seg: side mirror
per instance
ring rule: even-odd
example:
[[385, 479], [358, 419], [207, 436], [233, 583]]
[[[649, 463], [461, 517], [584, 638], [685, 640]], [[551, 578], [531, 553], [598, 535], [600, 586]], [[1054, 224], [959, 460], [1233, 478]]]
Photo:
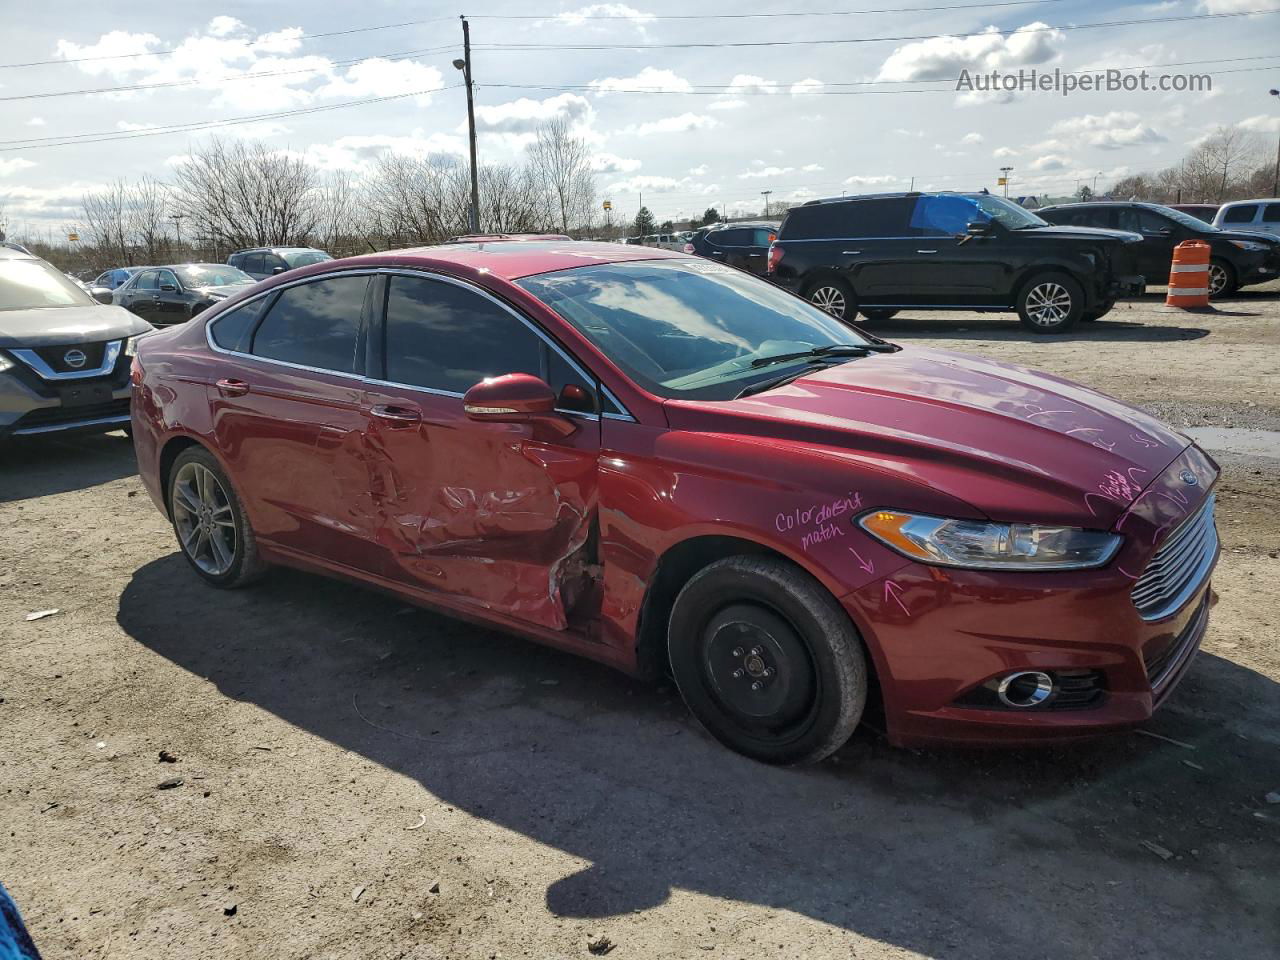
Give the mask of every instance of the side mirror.
[[281, 266], [276, 266], [272, 268], [272, 275], [277, 275], [285, 272], [285, 268]]
[[992, 221], [973, 221], [968, 223], [966, 229], [967, 235], [974, 237], [988, 236], [993, 232]]
[[176, 292], [177, 289], [175, 285], [170, 283], [164, 283], [159, 286], [160, 291], [165, 292]]
[[556, 396], [550, 386], [538, 377], [521, 373], [512, 373], [484, 380], [476, 384], [467, 391], [463, 399], [464, 411], [469, 419], [483, 422], [526, 423], [543, 427], [560, 436], [567, 436], [576, 430], [576, 425], [556, 412]]

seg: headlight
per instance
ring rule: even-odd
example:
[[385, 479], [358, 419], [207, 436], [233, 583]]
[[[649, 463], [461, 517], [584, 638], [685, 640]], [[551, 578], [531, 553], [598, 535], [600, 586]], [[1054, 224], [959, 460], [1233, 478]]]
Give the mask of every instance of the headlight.
[[983, 521], [959, 520], [881, 510], [864, 515], [858, 522], [862, 528], [887, 546], [912, 559], [928, 564], [974, 569], [1051, 570], [1087, 569], [1104, 565], [1114, 556], [1122, 540], [1120, 536], [1105, 532], [1068, 527], [994, 523]]
[[1229, 240], [1230, 243], [1245, 251], [1256, 252], [1268, 250], [1268, 245], [1262, 243], [1249, 241], [1233, 240]]
[[6, 371], [13, 367], [15, 364], [2, 353], [0, 353], [0, 372]]
[[130, 357], [136, 356], [137, 350], [137, 344], [142, 335], [136, 335], [126, 339], [124, 345], [123, 351], [125, 356]]

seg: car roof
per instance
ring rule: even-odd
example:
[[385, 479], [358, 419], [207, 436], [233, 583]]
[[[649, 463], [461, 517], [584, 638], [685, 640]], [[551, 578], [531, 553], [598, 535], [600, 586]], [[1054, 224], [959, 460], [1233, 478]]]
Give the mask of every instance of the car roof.
[[454, 272], [490, 275], [509, 280], [578, 267], [611, 263], [667, 259], [690, 260], [688, 255], [671, 251], [603, 242], [575, 241], [501, 240], [497, 241], [463, 242], [374, 253], [316, 264], [290, 276], [324, 274], [345, 266], [416, 266]]
[[1255, 199], [1250, 199], [1224, 202], [1220, 206], [1224, 208], [1227, 207], [1249, 204], [1265, 204], [1280, 203], [1280, 198], [1259, 198]]

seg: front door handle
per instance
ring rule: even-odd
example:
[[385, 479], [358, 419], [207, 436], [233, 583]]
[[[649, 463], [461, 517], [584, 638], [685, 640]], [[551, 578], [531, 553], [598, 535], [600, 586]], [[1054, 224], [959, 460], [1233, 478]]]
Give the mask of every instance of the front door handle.
[[917, 252], [919, 254], [934, 254], [938, 252], [936, 249], [918, 249]]
[[747, 255], [750, 258], [759, 258], [763, 255], [759, 253], [751, 253]]
[[242, 380], [227, 378], [218, 380], [216, 384], [219, 393], [225, 397], [240, 397], [249, 393], [250, 389], [250, 385]]
[[408, 407], [393, 405], [376, 405], [371, 408], [372, 417], [385, 421], [393, 427], [413, 425], [421, 421], [421, 413], [417, 410]]
[[860, 250], [846, 250], [842, 251], [842, 255], [858, 255], [862, 254]]

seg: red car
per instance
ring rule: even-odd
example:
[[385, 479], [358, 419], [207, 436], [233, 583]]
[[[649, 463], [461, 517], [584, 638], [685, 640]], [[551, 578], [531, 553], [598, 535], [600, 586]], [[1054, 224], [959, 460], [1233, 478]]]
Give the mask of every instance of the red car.
[[1183, 437], [1136, 409], [1059, 378], [962, 354], [893, 345], [851, 329], [802, 299], [728, 266], [661, 250], [609, 244], [509, 240], [462, 243], [324, 262], [251, 287], [181, 326], [142, 340], [133, 369], [133, 426], [142, 478], [197, 574], [218, 587], [247, 584], [268, 564], [283, 564], [379, 586], [410, 601], [523, 635], [645, 677], [670, 671], [694, 715], [725, 745], [766, 762], [812, 762], [836, 750], [857, 726], [870, 692], [878, 689], [891, 742], [1025, 743], [1076, 738], [1145, 721], [1186, 671], [1205, 629], [1218, 544], [1212, 509], [1217, 465]]

